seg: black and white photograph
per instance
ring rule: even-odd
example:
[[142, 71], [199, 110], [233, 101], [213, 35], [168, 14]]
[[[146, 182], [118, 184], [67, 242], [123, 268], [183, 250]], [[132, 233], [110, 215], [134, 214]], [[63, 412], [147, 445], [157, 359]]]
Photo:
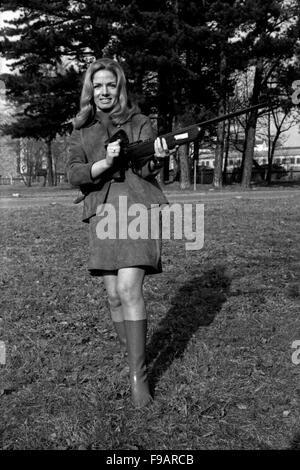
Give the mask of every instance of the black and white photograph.
[[126, 467], [200, 465], [202, 451], [300, 451], [300, 0], [10, 0], [0, 3], [0, 451], [31, 451], [98, 450], [101, 464]]

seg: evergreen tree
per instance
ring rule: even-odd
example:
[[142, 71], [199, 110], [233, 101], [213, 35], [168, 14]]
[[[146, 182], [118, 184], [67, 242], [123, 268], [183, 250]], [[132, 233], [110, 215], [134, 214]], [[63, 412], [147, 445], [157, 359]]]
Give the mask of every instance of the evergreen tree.
[[[205, 108], [211, 106], [213, 98], [214, 69], [205, 66], [207, 58], [213, 53], [206, 46], [206, 39], [209, 34], [209, 26], [206, 24], [204, 10], [201, 4], [181, 0], [159, 1], [147, 2], [143, 0], [136, 0], [118, 3], [123, 5], [121, 9], [124, 12], [117, 35], [108, 48], [111, 54], [115, 54], [120, 60], [124, 59], [132, 93], [138, 100], [143, 97], [140, 103], [142, 108], [146, 113], [153, 112], [157, 115], [157, 126], [158, 134], [163, 134], [171, 131], [173, 126], [179, 127], [199, 121]], [[164, 169], [164, 179], [168, 181], [168, 160]], [[182, 184], [188, 186], [189, 180]]]
[[63, 74], [57, 73], [52, 74], [39, 71], [35, 69], [34, 73], [27, 72], [20, 75], [12, 75], [8, 74], [3, 77], [6, 83], [7, 94], [18, 106], [14, 121], [2, 127], [4, 133], [9, 134], [14, 138], [28, 138], [42, 139], [46, 142], [48, 149], [47, 155], [48, 165], [48, 184], [53, 185], [54, 181], [51, 145], [56, 136], [71, 131], [72, 127], [70, 121], [76, 112], [76, 104], [74, 101], [74, 85], [78, 79], [78, 73], [71, 68]]
[[[229, 111], [228, 106], [229, 99], [233, 92], [234, 86], [233, 82], [231, 78], [233, 71], [244, 68], [244, 62], [240, 60], [240, 55], [241, 43], [234, 40], [242, 20], [241, 9], [240, 3], [234, 0], [212, 0], [206, 3], [206, 18], [207, 22], [210, 26], [210, 33], [209, 37], [210, 47], [216, 53], [211, 55], [211, 68], [217, 71], [216, 81], [214, 88], [216, 107], [216, 112], [219, 116]], [[223, 158], [225, 147], [225, 122], [221, 122], [217, 127], [216, 138], [217, 136], [217, 142], [215, 154], [214, 185], [217, 189], [222, 186], [222, 180]]]
[[[169, 132], [174, 125], [185, 125], [226, 112], [233, 92], [233, 72], [254, 68], [254, 83], [249, 104], [256, 104], [267, 90], [269, 78], [282, 62], [292, 56], [297, 35], [297, 27], [290, 20], [292, 14], [298, 15], [300, 0], [208, 0], [199, 2], [180, 0], [72, 0], [67, 1], [51, 0], [45, 3], [37, 0], [10, 0], [3, 3], [2, 10], [18, 10], [19, 14], [5, 30], [4, 40], [0, 44], [0, 52], [13, 61], [15, 76], [6, 77], [10, 95], [24, 110], [15, 127], [5, 129], [13, 135], [27, 135], [51, 141], [55, 135], [67, 131], [66, 123], [78, 110], [82, 73], [91, 61], [102, 56], [113, 56], [124, 65], [132, 97], [139, 102], [143, 112], [157, 116], [158, 134]], [[249, 116], [246, 131], [243, 185], [247, 186], [250, 182], [257, 116], [256, 111]], [[215, 186], [219, 187], [222, 183], [222, 164], [224, 141], [224, 124], [220, 124], [217, 135]], [[168, 179], [168, 161], [165, 170], [165, 179]]]
[[[12, 68], [16, 74], [7, 74], [2, 77], [5, 81], [8, 95], [18, 106], [21, 110], [17, 115], [17, 120], [9, 125], [4, 126], [2, 131], [15, 137], [31, 137], [44, 140], [48, 148], [47, 156], [48, 162], [48, 184], [53, 185], [54, 181], [51, 145], [55, 136], [71, 130], [70, 120], [78, 110], [82, 71], [95, 54], [101, 55], [111, 36], [111, 26], [114, 18], [112, 1], [87, 1], [83, 2], [50, 0], [46, 2], [38, 1], [24, 1], [10, 0], [1, 7], [3, 11], [11, 10], [19, 12], [16, 18], [12, 19], [4, 30], [4, 40], [0, 44], [0, 53], [5, 54], [6, 58], [12, 60]], [[105, 20], [109, 15], [110, 21]]]

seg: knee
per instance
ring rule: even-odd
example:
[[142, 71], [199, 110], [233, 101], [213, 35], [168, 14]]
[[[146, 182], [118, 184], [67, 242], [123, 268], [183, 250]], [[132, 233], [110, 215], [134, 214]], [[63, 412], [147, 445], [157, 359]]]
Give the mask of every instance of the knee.
[[110, 308], [117, 308], [121, 306], [121, 301], [120, 297], [117, 292], [109, 293], [108, 294], [108, 301]]
[[142, 296], [142, 293], [133, 286], [123, 283], [118, 285], [117, 289], [118, 295], [121, 300], [121, 302], [126, 304], [130, 303], [134, 303], [138, 301], [139, 301]]

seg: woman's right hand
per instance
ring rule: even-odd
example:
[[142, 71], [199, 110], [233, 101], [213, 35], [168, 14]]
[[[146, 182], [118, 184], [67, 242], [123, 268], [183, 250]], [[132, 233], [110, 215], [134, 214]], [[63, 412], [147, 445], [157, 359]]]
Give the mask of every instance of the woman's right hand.
[[112, 166], [115, 158], [119, 157], [121, 149], [120, 145], [121, 141], [120, 139], [119, 139], [114, 142], [112, 142], [107, 145], [106, 154], [106, 161], [108, 165], [108, 166]]

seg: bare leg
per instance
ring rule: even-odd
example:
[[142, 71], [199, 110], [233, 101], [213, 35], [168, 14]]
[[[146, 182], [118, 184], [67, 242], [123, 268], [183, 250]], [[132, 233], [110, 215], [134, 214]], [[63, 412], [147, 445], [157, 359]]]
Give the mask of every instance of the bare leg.
[[117, 289], [117, 271], [104, 271], [103, 278], [106, 290], [107, 291], [111, 317], [120, 343], [123, 354], [126, 355], [127, 348], [126, 345], [126, 336], [124, 322], [121, 299], [118, 294]]
[[117, 289], [117, 279], [118, 281], [117, 271], [106, 271], [103, 275], [104, 284], [108, 295], [108, 300], [110, 309], [111, 317], [114, 322], [120, 322], [124, 320], [122, 311], [122, 307], [121, 300], [118, 294]]
[[131, 267], [129, 268], [123, 268], [118, 270], [117, 292], [121, 300], [124, 320], [128, 320], [133, 321], [146, 319], [146, 312], [143, 294], [143, 284], [145, 273], [144, 269], [136, 267]]

